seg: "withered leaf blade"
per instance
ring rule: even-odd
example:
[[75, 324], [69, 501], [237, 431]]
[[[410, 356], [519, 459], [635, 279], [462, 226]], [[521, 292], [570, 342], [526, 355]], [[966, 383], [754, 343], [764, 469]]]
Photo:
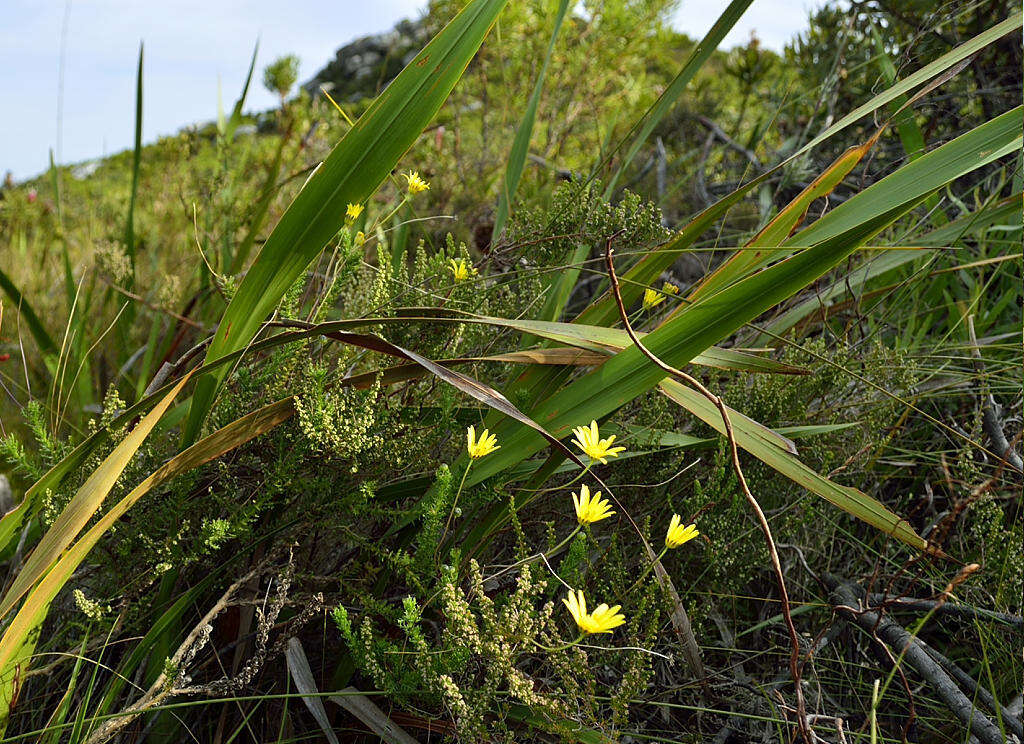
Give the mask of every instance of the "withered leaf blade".
[[412, 351], [396, 345], [376, 335], [337, 331], [325, 335], [333, 340], [399, 358], [403, 358], [419, 365], [446, 383], [493, 409], [535, 430], [562, 454], [583, 468], [587, 466], [565, 444], [521, 411], [500, 392], [462, 373], [437, 363]]
[[[489, 362], [546, 365], [569, 365], [574, 366], [597, 365], [608, 359], [607, 355], [571, 347], [559, 347], [542, 349], [517, 351], [486, 356], [448, 358], [434, 362], [447, 368], [455, 365], [468, 364], [475, 362]], [[383, 386], [423, 377], [428, 372], [417, 363], [409, 363], [374, 370], [346, 377], [341, 381], [344, 385], [363, 389], [370, 388], [378, 379]]]

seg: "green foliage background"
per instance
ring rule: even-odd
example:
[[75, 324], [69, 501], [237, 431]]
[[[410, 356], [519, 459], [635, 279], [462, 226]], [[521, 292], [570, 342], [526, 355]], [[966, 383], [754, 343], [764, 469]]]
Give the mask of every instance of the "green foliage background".
[[[657, 253], [701, 213], [766, 171], [771, 173], [680, 250], [652, 287], [668, 282], [682, 290], [653, 309], [627, 302], [636, 329], [651, 332], [687, 311], [687, 297], [732, 250], [745, 245], [850, 147], [862, 145], [894, 116], [865, 158], [793, 225], [794, 233], [928, 153], [1020, 106], [1020, 29], [985, 46], [965, 67], [903, 111], [903, 96], [806, 152], [804, 146], [848, 112], [1017, 11], [1002, 2], [825, 5], [780, 55], [757, 41], [714, 53], [621, 174], [622, 147], [698, 43], [668, 27], [671, 1], [617, 0], [572, 7], [555, 41], [509, 223], [492, 241], [497, 200], [515, 136], [550, 43], [554, 2], [531, 0], [506, 7], [447, 101], [357, 217], [348, 220], [278, 302], [259, 344], [233, 363], [199, 432], [209, 436], [255, 410], [285, 400], [292, 417], [153, 488], [107, 530], [43, 613], [30, 657], [4, 678], [8, 740], [100, 742], [117, 719], [125, 741], [296, 741], [317, 739], [327, 718], [340, 740], [371, 740], [372, 716], [351, 715], [329, 701], [323, 719], [299, 681], [288, 638], [298, 638], [320, 692], [357, 688], [418, 741], [789, 741], [796, 703], [787, 669], [789, 647], [765, 541], [738, 486], [725, 438], [655, 389], [624, 401], [600, 424], [629, 451], [593, 472], [616, 497], [617, 518], [589, 525], [559, 548], [576, 524], [570, 501], [578, 476], [554, 449], [481, 480], [465, 479], [465, 429], [501, 418], [443, 377], [392, 369], [403, 361], [329, 333], [374, 333], [429, 360], [445, 360], [529, 414], [559, 390], [585, 379], [587, 365], [525, 363], [511, 352], [551, 353], [564, 345], [524, 321], [572, 321], [606, 292], [604, 247], [610, 240], [623, 267]], [[741, 466], [774, 531], [799, 631], [808, 709], [826, 719], [844, 718], [847, 741], [965, 742], [967, 731], [933, 688], [884, 655], [875, 641], [835, 614], [835, 582], [851, 582], [873, 594], [935, 599], [969, 563], [948, 603], [960, 610], [890, 614], [1011, 709], [1024, 673], [1018, 651], [1024, 568], [1019, 469], [1000, 459], [991, 420], [1020, 451], [1021, 179], [1019, 152], [971, 168], [869, 232], [867, 247], [720, 342], [776, 362], [773, 374], [689, 364], [685, 368], [741, 413], [790, 438], [805, 465], [878, 501], [951, 558], [929, 557], [838, 509], [744, 451]], [[96, 472], [138, 423], [138, 401], [200, 362], [222, 315], [289, 205], [415, 48], [400, 47], [362, 87], [336, 80], [331, 97], [298, 89], [287, 57], [268, 67], [262, 80], [281, 95], [280, 109], [188, 128], [142, 149], [105, 158], [89, 174], [72, 165], [0, 191], [2, 457], [17, 500], [88, 440], [101, 443], [38, 495], [37, 507], [0, 548], [10, 587], [40, 538], [52, 533]], [[87, 520], [92, 528], [150, 474], [178, 455], [189, 403], [174, 403]], [[650, 573], [641, 539], [659, 547], [672, 513], [697, 523], [702, 537], [662, 559], [700, 645], [706, 678], [685, 666], [672, 594]], [[628, 624], [580, 646], [560, 601], [567, 586], [585, 588], [590, 601], [622, 605]], [[435, 0], [416, 32], [426, 44], [461, 10], [461, 3]], [[431, 189], [411, 198], [398, 171], [418, 170]], [[456, 282], [449, 260], [466, 260], [479, 274]], [[889, 675], [881, 700], [872, 703], [872, 683]], [[1003, 709], [985, 711], [1006, 732]]]

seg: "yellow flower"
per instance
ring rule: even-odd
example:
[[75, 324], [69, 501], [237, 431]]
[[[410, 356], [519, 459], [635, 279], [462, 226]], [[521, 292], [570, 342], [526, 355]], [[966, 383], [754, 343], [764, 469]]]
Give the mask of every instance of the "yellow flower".
[[610, 504], [608, 500], [601, 498], [602, 494], [599, 490], [592, 497], [588, 485], [581, 484], [579, 496], [573, 492], [573, 500], [577, 517], [580, 524], [590, 524], [614, 515], [615, 511], [610, 511]]
[[593, 420], [589, 427], [582, 426], [572, 429], [575, 436], [573, 442], [594, 461], [599, 461], [603, 464], [607, 463], [607, 457], [617, 457], [619, 452], [625, 451], [625, 447], [611, 447], [616, 437], [613, 435], [605, 439], [600, 439], [597, 422]]
[[667, 295], [674, 295], [679, 292], [679, 288], [669, 282], [665, 282], [660, 292], [654, 289], [649, 288], [645, 290], [643, 298], [643, 310], [650, 310], [665, 300]]
[[428, 190], [430, 187], [429, 183], [421, 178], [417, 171], [410, 171], [402, 175], [407, 181], [407, 190], [409, 195], [415, 195], [421, 192]]
[[665, 541], [666, 546], [670, 549], [676, 548], [682, 545], [696, 537], [700, 534], [694, 523], [684, 527], [681, 523], [681, 517], [677, 514], [673, 514], [666, 536]]
[[586, 634], [609, 633], [615, 628], [625, 623], [625, 618], [619, 611], [621, 607], [617, 605], [611, 608], [606, 604], [601, 604], [591, 613], [587, 613], [586, 601], [582, 591], [573, 592], [571, 589], [567, 598], [563, 598], [563, 602], [567, 608], [581, 631]]
[[663, 294], [653, 289], [649, 288], [645, 290], [643, 298], [643, 310], [650, 310], [665, 300], [665, 296]]
[[474, 426], [470, 426], [467, 431], [467, 445], [469, 456], [473, 459], [478, 459], [483, 457], [500, 448], [494, 435], [490, 434], [486, 428], [477, 440]]
[[478, 274], [477, 270], [466, 263], [465, 259], [449, 259], [449, 270], [453, 272], [455, 282], [460, 282]]
[[346, 210], [346, 222], [353, 222], [358, 218], [364, 210], [364, 206], [361, 204], [348, 203]]
[[354, 243], [358, 248], [364, 245], [366, 241], [365, 235], [363, 231], [358, 231], [354, 237]]

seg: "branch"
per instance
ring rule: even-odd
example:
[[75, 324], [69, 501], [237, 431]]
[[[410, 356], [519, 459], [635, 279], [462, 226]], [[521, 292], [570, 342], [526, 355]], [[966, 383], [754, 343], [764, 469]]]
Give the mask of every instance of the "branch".
[[1005, 727], [1019, 739], [1024, 741], [1024, 727], [1020, 717], [999, 703], [989, 689], [975, 681], [970, 675], [945, 656], [929, 646], [924, 647], [929, 654], [958, 684], [965, 691], [971, 696], [976, 698], [993, 712], [1001, 715]]
[[[1006, 464], [1020, 473], [1024, 473], [1024, 461], [1006, 438], [1000, 418], [1000, 407], [989, 390], [981, 390], [983, 414], [983, 427], [994, 445], [997, 453]], [[973, 316], [968, 316], [967, 324], [971, 345], [971, 354], [974, 360], [973, 364], [980, 377], [979, 382], [979, 388], [983, 387], [985, 369], [974, 329]]]
[[527, 156], [530, 161], [539, 166], [547, 168], [554, 172], [558, 179], [569, 181], [573, 180], [577, 175], [573, 171], [558, 166], [550, 162], [544, 158], [529, 152]]
[[694, 188], [698, 198], [702, 201], [705, 206], [712, 204], [712, 200], [708, 191], [706, 182], [705, 171], [706, 165], [711, 153], [711, 149], [715, 138], [712, 131], [706, 138], [697, 164], [695, 169], [694, 182]]
[[712, 135], [722, 141], [727, 146], [743, 155], [758, 171], [762, 168], [761, 164], [755, 153], [734, 140], [730, 137], [713, 121], [705, 116], [697, 116], [700, 123], [706, 127]]
[[1004, 744], [1004, 739], [998, 727], [973, 705], [942, 667], [929, 654], [924, 644], [891, 619], [873, 610], [865, 609], [862, 603], [863, 591], [859, 586], [839, 581], [836, 577], [826, 574], [825, 579], [833, 586], [830, 599], [838, 614], [846, 620], [898, 651], [897, 662], [902, 657], [931, 687], [939, 699], [943, 701], [956, 718], [974, 734], [982, 744]]
[[871, 593], [868, 600], [874, 605], [883, 605], [884, 609], [895, 610], [910, 610], [935, 611], [945, 614], [970, 618], [987, 619], [1018, 627], [1024, 627], [1024, 620], [1021, 616], [965, 605], [944, 603], [937, 600], [907, 597], [896, 597], [882, 593]]

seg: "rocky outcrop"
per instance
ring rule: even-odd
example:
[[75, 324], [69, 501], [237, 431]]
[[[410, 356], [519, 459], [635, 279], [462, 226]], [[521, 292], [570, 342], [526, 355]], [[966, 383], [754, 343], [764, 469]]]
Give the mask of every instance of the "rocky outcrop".
[[426, 34], [423, 21], [403, 20], [390, 31], [357, 39], [339, 49], [333, 60], [301, 87], [311, 94], [316, 94], [323, 85], [336, 100], [353, 102], [365, 97], [375, 97], [414, 57], [426, 41]]
[[11, 488], [6, 475], [0, 474], [0, 517], [15, 507]]

